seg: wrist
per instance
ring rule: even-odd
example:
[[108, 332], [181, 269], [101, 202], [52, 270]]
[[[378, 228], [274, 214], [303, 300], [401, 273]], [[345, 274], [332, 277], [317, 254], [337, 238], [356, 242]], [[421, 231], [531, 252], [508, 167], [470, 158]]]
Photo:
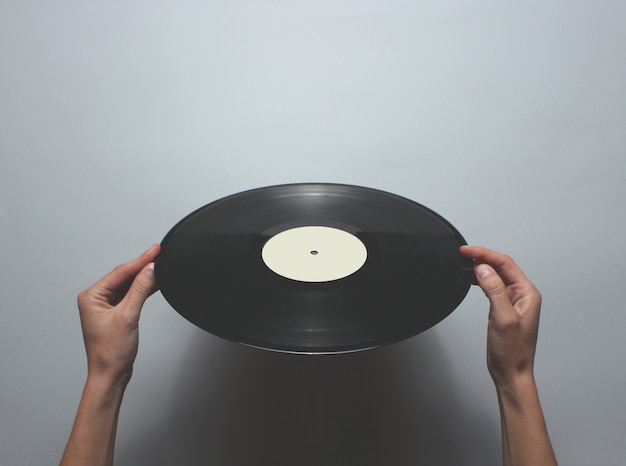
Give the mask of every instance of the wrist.
[[533, 373], [522, 374], [510, 379], [496, 383], [496, 389], [498, 397], [501, 401], [510, 403], [514, 405], [519, 404], [523, 404], [527, 400], [537, 398], [537, 389], [535, 379]]
[[92, 363], [92, 361], [88, 361], [87, 380], [100, 385], [109, 386], [113, 386], [125, 388], [128, 384], [131, 378], [133, 371], [132, 366], [128, 367], [124, 366], [123, 368], [115, 367], [111, 365], [105, 365]]
[[87, 378], [85, 385], [85, 389], [99, 393], [108, 393], [112, 395], [119, 394], [123, 394], [127, 386], [131, 376], [125, 377], [116, 376], [102, 373], [93, 373], [89, 372]]
[[535, 384], [534, 374], [532, 367], [521, 371], [510, 370], [498, 372], [490, 369], [489, 371], [492, 379], [497, 390], [510, 390], [514, 391], [518, 389], [522, 389]]

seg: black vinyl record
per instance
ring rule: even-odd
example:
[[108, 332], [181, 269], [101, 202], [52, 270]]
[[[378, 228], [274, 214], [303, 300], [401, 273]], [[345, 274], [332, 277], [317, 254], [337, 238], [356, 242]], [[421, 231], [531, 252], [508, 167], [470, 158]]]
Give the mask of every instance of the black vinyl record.
[[[175, 310], [195, 325], [217, 336], [246, 345], [276, 351], [313, 354], [357, 351], [397, 342], [428, 329], [449, 315], [463, 300], [471, 284], [473, 273], [472, 261], [464, 258], [458, 250], [466, 241], [451, 224], [432, 210], [405, 198], [379, 190], [341, 184], [307, 183], [274, 186], [250, 190], [215, 201], [193, 212], [174, 226], [161, 243], [162, 250], [155, 262], [156, 278], [162, 294]], [[317, 267], [318, 275], [306, 275]]]

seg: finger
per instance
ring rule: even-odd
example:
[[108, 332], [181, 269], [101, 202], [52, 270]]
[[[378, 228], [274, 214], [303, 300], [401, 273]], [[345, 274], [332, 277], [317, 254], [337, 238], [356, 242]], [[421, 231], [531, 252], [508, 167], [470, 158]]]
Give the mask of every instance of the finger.
[[476, 246], [462, 246], [460, 250], [462, 254], [466, 257], [474, 259], [476, 262], [488, 264], [493, 268], [507, 285], [520, 284], [522, 283], [529, 284], [529, 280], [518, 265], [514, 261], [511, 257], [484, 247]]
[[511, 317], [517, 317], [518, 315], [507, 293], [505, 284], [494, 268], [487, 264], [478, 264], [476, 267], [476, 277], [479, 285], [489, 300], [491, 305], [491, 311], [495, 318], [506, 316]]
[[158, 289], [154, 273], [154, 263], [150, 263], [143, 268], [137, 275], [133, 281], [127, 293], [118, 306], [124, 306], [133, 315], [135, 315], [138, 320], [141, 309], [147, 298], [153, 294]]
[[154, 261], [155, 257], [160, 253], [160, 246], [155, 244], [138, 257], [115, 268], [108, 274], [99, 280], [94, 286], [105, 290], [111, 293], [121, 292], [125, 292], [128, 287], [137, 274], [148, 264]]

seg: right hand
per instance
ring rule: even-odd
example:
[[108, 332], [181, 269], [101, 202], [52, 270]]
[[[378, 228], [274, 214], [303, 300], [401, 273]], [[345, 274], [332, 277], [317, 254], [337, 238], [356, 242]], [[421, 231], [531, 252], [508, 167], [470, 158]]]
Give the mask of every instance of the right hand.
[[534, 379], [533, 368], [537, 340], [541, 300], [541, 294], [524, 274], [511, 257], [483, 247], [471, 246], [461, 246], [461, 254], [476, 261], [475, 272], [477, 283], [490, 301], [487, 347], [487, 363], [490, 374], [497, 388], [511, 387], [523, 382]]

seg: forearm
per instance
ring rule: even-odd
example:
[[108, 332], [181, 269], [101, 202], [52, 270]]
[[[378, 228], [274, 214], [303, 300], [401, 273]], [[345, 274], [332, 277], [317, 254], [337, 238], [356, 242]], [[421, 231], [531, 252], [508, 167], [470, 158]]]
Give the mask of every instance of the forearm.
[[84, 388], [82, 396], [77, 412], [73, 428], [61, 461], [60, 466], [112, 466], [116, 431], [119, 412], [125, 387], [113, 384], [105, 380], [100, 380], [93, 378], [88, 378]]
[[503, 462], [504, 466], [555, 466], [557, 463], [548, 434], [535, 382], [531, 375], [514, 384], [497, 388], [501, 416], [502, 430]]

